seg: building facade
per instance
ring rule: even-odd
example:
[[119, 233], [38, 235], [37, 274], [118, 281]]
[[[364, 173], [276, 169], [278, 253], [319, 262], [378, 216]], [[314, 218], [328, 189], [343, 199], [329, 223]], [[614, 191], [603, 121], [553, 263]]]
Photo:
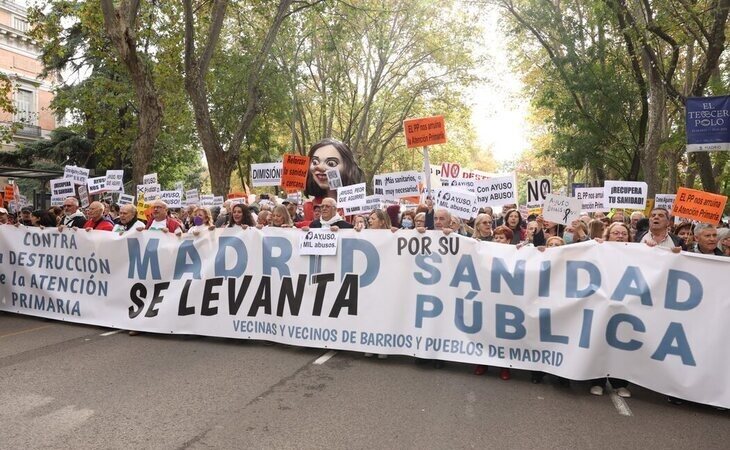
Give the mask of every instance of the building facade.
[[14, 114], [0, 110], [0, 126], [16, 125], [12, 143], [3, 143], [1, 147], [3, 151], [14, 149], [18, 144], [46, 138], [57, 125], [55, 116], [50, 109], [50, 104], [53, 98], [53, 87], [51, 78], [42, 79], [38, 77], [42, 71], [42, 64], [40, 60], [40, 51], [36, 43], [26, 34], [29, 28], [26, 8], [11, 0], [0, 0], [0, 72], [8, 76], [13, 84], [12, 99], [16, 109]]

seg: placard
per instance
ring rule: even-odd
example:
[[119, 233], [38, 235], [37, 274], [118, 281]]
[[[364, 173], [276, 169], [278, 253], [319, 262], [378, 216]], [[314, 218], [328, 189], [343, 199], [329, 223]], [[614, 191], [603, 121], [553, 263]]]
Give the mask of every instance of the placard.
[[66, 195], [62, 195], [64, 196], [51, 196], [50, 205], [53, 206], [62, 206], [65, 200], [68, 196]]
[[82, 208], [86, 208], [90, 205], [88, 191], [86, 185], [81, 185], [78, 189], [80, 204]]
[[604, 205], [603, 199], [604, 195], [604, 188], [600, 187], [594, 188], [576, 188], [574, 191], [574, 197], [581, 201], [581, 210], [588, 212], [604, 212], [608, 210]]
[[146, 184], [144, 185], [137, 185], [137, 193], [144, 193], [144, 198], [146, 202], [150, 202], [158, 198], [161, 190], [160, 184]]
[[62, 198], [71, 197], [75, 196], [75, 186], [73, 180], [69, 179], [53, 179], [55, 180], [50, 180], [50, 184], [52, 197], [54, 196]]
[[104, 192], [106, 187], [106, 181], [107, 179], [105, 175], [101, 177], [89, 178], [87, 180], [88, 191], [89, 195], [95, 195]]
[[366, 183], [359, 183], [337, 189], [337, 206], [344, 209], [345, 216], [353, 214], [353, 211], [358, 211], [365, 205], [366, 193]]
[[176, 181], [174, 184], [174, 190], [180, 191], [181, 193], [184, 192], [184, 183], [181, 181]]
[[440, 179], [442, 183], [442, 187], [449, 187], [458, 188], [472, 192], [476, 192], [476, 184], [477, 180], [473, 178], [468, 179], [460, 178], [455, 179], [445, 178]]
[[342, 180], [340, 172], [337, 168], [333, 168], [326, 171], [326, 175], [328, 180], [328, 184], [330, 189], [337, 189], [343, 186]]
[[129, 194], [120, 194], [118, 200], [117, 199], [117, 204], [122, 205], [133, 204], [134, 202], [134, 196], [133, 196]]
[[687, 152], [704, 151], [730, 151], [730, 96], [714, 96], [716, 97], [686, 98], [686, 124]]
[[10, 202], [14, 200], [15, 196], [15, 194], [14, 185], [6, 185], [4, 189], [4, 201], [9, 203]]
[[161, 191], [159, 197], [163, 201], [168, 205], [168, 208], [182, 208], [182, 193], [176, 189], [171, 191]]
[[348, 210], [347, 215], [356, 215], [361, 214], [370, 213], [374, 210], [383, 208], [382, 198], [378, 195], [365, 196], [365, 202], [362, 206], [358, 207], [353, 207]]
[[251, 164], [251, 178], [253, 187], [274, 186], [280, 186], [283, 168], [282, 162], [275, 162], [273, 163], [263, 163]]
[[446, 143], [447, 142], [444, 117], [441, 115], [430, 117], [408, 119], [403, 121], [407, 148], [414, 148]]
[[406, 171], [402, 172], [381, 174], [383, 183], [383, 191], [382, 196], [386, 198], [400, 198], [420, 195], [418, 184], [421, 178], [421, 173], [414, 171]]
[[157, 173], [149, 173], [151, 174], [146, 174], [143, 176], [143, 180], [142, 184], [145, 185], [158, 184], [158, 178]]
[[673, 203], [676, 197], [676, 194], [655, 194], [654, 208], [663, 208], [670, 212], [673, 210]]
[[480, 180], [476, 182], [475, 192], [477, 196], [477, 203], [479, 207], [490, 206], [502, 206], [508, 204], [517, 204], [516, 180], [515, 173], [509, 175]]
[[551, 222], [567, 225], [569, 225], [575, 220], [579, 219], [582, 205], [580, 199], [551, 194], [548, 194], [543, 204], [542, 214], [544, 219]]
[[532, 179], [527, 181], [527, 200], [526, 202], [527, 208], [537, 208], [542, 206], [548, 194], [552, 193], [552, 188], [551, 179], [548, 177], [543, 177], [538, 179]]
[[64, 167], [64, 179], [69, 179], [73, 180], [74, 184], [79, 185], [86, 185], [86, 181], [89, 177], [90, 169], [83, 168], [71, 165], [69, 167], [68, 165]]
[[434, 202], [436, 209], [445, 209], [457, 217], [467, 220], [477, 215], [479, 208], [477, 200], [477, 195], [469, 191], [453, 188], [445, 188], [438, 191], [437, 196]]
[[672, 211], [673, 216], [680, 217], [714, 225], [718, 224], [722, 218], [724, 210], [727, 200], [727, 196], [681, 187], [677, 192]]
[[385, 195], [385, 191], [384, 187], [385, 185], [384, 176], [382, 175], [375, 175], [373, 178], [373, 194], [379, 196], [383, 197]]
[[215, 196], [211, 194], [202, 194], [204, 195], [200, 195], [200, 202], [201, 206], [213, 206], [214, 202], [214, 198]]
[[338, 247], [338, 237], [337, 232], [333, 232], [328, 229], [310, 229], [309, 231], [301, 233], [299, 241], [299, 253], [302, 255], [336, 255]]
[[124, 192], [123, 182], [123, 178], [124, 170], [106, 170], [106, 190], [110, 192]]
[[285, 154], [283, 157], [283, 164], [281, 186], [286, 192], [304, 190], [306, 186], [306, 179], [309, 168], [309, 157], [300, 155], [290, 154]]
[[214, 196], [213, 199], [213, 206], [223, 206], [225, 200], [223, 196]]
[[191, 204], [196, 204], [200, 202], [200, 199], [199, 194], [197, 189], [192, 189], [185, 191], [186, 204], [190, 205]]
[[634, 181], [606, 181], [604, 184], [604, 206], [608, 209], [617, 208], [644, 209], [646, 205], [647, 193], [647, 183]]

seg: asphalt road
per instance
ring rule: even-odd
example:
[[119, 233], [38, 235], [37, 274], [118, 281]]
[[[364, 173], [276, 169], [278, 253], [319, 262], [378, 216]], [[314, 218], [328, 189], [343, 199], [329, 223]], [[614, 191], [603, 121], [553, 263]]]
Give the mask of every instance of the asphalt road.
[[365, 358], [360, 354], [200, 337], [144, 334], [131, 337], [126, 332], [0, 313], [0, 449], [50, 448], [55, 449], [117, 448], [121, 449], [346, 448], [440, 449], [471, 448], [531, 449], [687, 449], [726, 449], [730, 443], [730, 412], [696, 404], [668, 405], [664, 396], [631, 385], [633, 397], [624, 401], [613, 395], [589, 396], [587, 382], [574, 382], [566, 388], [549, 376], [544, 384], [533, 385], [527, 372], [514, 371], [512, 380], [502, 381], [495, 369], [482, 376], [473, 376], [471, 366], [451, 363], [439, 371], [405, 357], [392, 357], [386, 360]]

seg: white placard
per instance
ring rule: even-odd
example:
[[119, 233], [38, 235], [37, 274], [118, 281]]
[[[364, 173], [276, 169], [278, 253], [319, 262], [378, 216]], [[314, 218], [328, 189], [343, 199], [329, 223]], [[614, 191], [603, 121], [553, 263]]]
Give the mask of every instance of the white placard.
[[174, 183], [174, 190], [180, 191], [181, 193], [184, 192], [184, 184], [182, 181], [178, 181]]
[[106, 190], [110, 192], [124, 192], [123, 182], [123, 178], [124, 170], [106, 170]]
[[67, 197], [71, 197], [75, 196], [75, 188], [73, 180], [69, 179], [56, 179], [54, 180], [50, 180], [51, 192], [52, 196], [64, 198]]
[[160, 194], [161, 188], [159, 184], [146, 184], [144, 185], [137, 185], [137, 193], [143, 193], [145, 202], [149, 202], [153, 200], [158, 199]]
[[51, 206], [62, 206], [66, 197], [69, 197], [65, 195], [63, 196], [52, 196], [50, 202]]
[[143, 183], [141, 184], [145, 185], [158, 184], [158, 180], [157, 173], [151, 173], [143, 176]]
[[211, 194], [202, 194], [204, 195], [200, 195], [200, 204], [203, 206], [212, 206], [214, 203], [214, 198], [215, 196]]
[[120, 194], [118, 199], [117, 204], [121, 205], [132, 204], [134, 203], [134, 196], [133, 196], [129, 194]]
[[670, 212], [670, 215], [673, 208], [673, 204], [677, 194], [656, 194], [655, 199], [654, 208], [663, 208]]
[[382, 174], [384, 186], [383, 197], [392, 198], [399, 198], [420, 195], [418, 184], [422, 177], [421, 173], [414, 171], [404, 171], [406, 172], [401, 172]]
[[84, 208], [88, 207], [90, 203], [89, 202], [89, 197], [88, 190], [86, 185], [81, 185], [83, 186], [79, 186], [78, 190], [81, 207]]
[[365, 182], [353, 185], [344, 187], [337, 189], [337, 204], [339, 208], [343, 208], [345, 215], [349, 215], [353, 214], [352, 210], [358, 211], [365, 205], [366, 191], [366, 187]]
[[581, 201], [575, 198], [564, 196], [548, 194], [543, 204], [542, 210], [542, 214], [545, 220], [556, 223], [568, 225], [580, 217], [581, 207]]
[[574, 197], [581, 201], [581, 210], [588, 212], [604, 212], [609, 210], [604, 205], [603, 199], [604, 195], [604, 189], [600, 187], [595, 188], [576, 188], [574, 191]]
[[517, 204], [517, 198], [515, 173], [508, 175], [479, 180], [476, 183], [476, 188], [477, 202], [479, 207], [490, 206], [501, 206], [507, 204]]
[[452, 214], [463, 219], [469, 219], [477, 215], [479, 208], [477, 204], [477, 195], [471, 192], [464, 190], [452, 188], [439, 189], [435, 203], [436, 209], [446, 209]]
[[191, 204], [196, 204], [200, 202], [200, 200], [199, 193], [197, 189], [192, 189], [185, 191], [186, 204], [190, 205]]
[[87, 180], [88, 192], [90, 195], [94, 195], [105, 192], [106, 186], [106, 175], [101, 177], [89, 178]]
[[644, 209], [646, 205], [647, 193], [647, 183], [643, 182], [625, 181], [606, 181], [604, 184], [604, 206], [610, 209], [615, 208]]
[[79, 185], [86, 185], [86, 181], [89, 177], [90, 169], [83, 168], [75, 166], [65, 166], [63, 179], [69, 179], [73, 180], [74, 184]]
[[326, 175], [328, 180], [329, 188], [332, 189], [337, 189], [344, 186], [343, 185], [341, 177], [339, 170], [335, 168], [326, 170]]
[[476, 184], [477, 180], [474, 178], [465, 179], [465, 178], [452, 179], [448, 178], [442, 178], [442, 187], [449, 187], [458, 188], [472, 192], [476, 192]]
[[253, 187], [274, 186], [280, 186], [283, 162], [275, 162], [273, 163], [263, 163], [251, 164], [251, 178]]
[[225, 200], [223, 196], [214, 196], [213, 199], [213, 206], [223, 206]]
[[160, 199], [165, 202], [168, 206], [168, 208], [182, 208], [182, 192], [175, 190], [170, 191], [160, 191]]
[[379, 196], [383, 197], [385, 195], [385, 191], [384, 189], [385, 185], [384, 176], [382, 175], [375, 175], [373, 178], [373, 194]]
[[382, 198], [378, 195], [365, 196], [365, 204], [358, 208], [354, 207], [350, 208], [346, 214], [351, 215], [369, 213], [376, 209], [380, 209], [383, 208]]
[[547, 177], [543, 177], [541, 178], [528, 180], [526, 185], [527, 195], [527, 200], [526, 202], [527, 208], [538, 208], [542, 206], [548, 194], [552, 193], [552, 188], [551, 179]]
[[301, 233], [301, 236], [299, 242], [299, 253], [302, 255], [336, 255], [338, 247], [338, 236], [336, 232], [332, 232], [328, 229], [310, 229], [309, 231]]

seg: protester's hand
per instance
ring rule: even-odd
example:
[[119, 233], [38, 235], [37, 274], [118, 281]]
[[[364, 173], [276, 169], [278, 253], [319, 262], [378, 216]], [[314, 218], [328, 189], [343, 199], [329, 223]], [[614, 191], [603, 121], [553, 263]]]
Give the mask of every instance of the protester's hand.
[[421, 234], [426, 232], [426, 228], [424, 227], [416, 227], [415, 229], [418, 233], [422, 233]]
[[363, 230], [364, 228], [364, 224], [361, 222], [357, 222], [359, 223], [355, 224], [354, 229], [357, 232], [359, 232]]
[[208, 227], [208, 230], [211, 231], [215, 230], [216, 227], [213, 225], [212, 225]]
[[45, 226], [41, 225], [38, 227], [42, 230], [46, 229], [45, 228]]
[[652, 239], [649, 239], [644, 243], [650, 247], [654, 247], [658, 244]]
[[307, 231], [311, 230], [310, 229], [310, 227], [308, 226], [304, 226], [300, 228], [302, 229], [301, 230], [306, 232]]
[[170, 230], [166, 227], [162, 227], [164, 228], [161, 228], [161, 231], [164, 233], [168, 233], [169, 231]]
[[541, 214], [537, 216], [536, 221], [540, 229], [543, 229], [544, 227], [544, 219], [542, 215], [543, 214]]
[[93, 228], [91, 227], [88, 227], [84, 228], [86, 232], [90, 232]]
[[400, 229], [396, 227], [391, 227], [391, 232], [395, 233], [396, 232]]
[[182, 236], [182, 231], [179, 227], [175, 232], [175, 236], [180, 237]]
[[600, 238], [597, 238], [593, 239], [593, 240], [599, 243], [604, 243], [604, 239]]
[[673, 247], [671, 250], [672, 252], [676, 254], [680, 253], [682, 249], [680, 248], [682, 247]]
[[13, 225], [17, 228], [19, 228], [20, 224], [21, 223], [15, 222]]
[[261, 224], [257, 224], [256, 227], [257, 229], [261, 230], [263, 227], [263, 225]]
[[333, 226], [330, 226], [330, 230], [331, 232], [335, 232], [339, 231], [339, 227], [335, 225], [331, 225]]
[[288, 224], [282, 224], [282, 226], [280, 227], [285, 228], [291, 228], [292, 226]]
[[136, 231], [141, 232], [145, 230], [145, 228], [140, 226], [141, 227], [137, 227], [136, 230]]
[[194, 228], [192, 233], [194, 236], [198, 236], [200, 234], [200, 230], [198, 228]]
[[65, 227], [63, 226], [65, 225], [59, 225], [58, 228], [57, 227], [59, 233], [62, 233]]
[[247, 230], [249, 227], [248, 225], [244, 224], [242, 224], [241, 227], [243, 230]]
[[545, 251], [546, 247], [544, 246], [539, 246], [537, 247], [536, 247], [538, 251], [543, 252]]
[[445, 234], [443, 235], [448, 235], [453, 232], [453, 229], [449, 228], [443, 228], [442, 231]]

